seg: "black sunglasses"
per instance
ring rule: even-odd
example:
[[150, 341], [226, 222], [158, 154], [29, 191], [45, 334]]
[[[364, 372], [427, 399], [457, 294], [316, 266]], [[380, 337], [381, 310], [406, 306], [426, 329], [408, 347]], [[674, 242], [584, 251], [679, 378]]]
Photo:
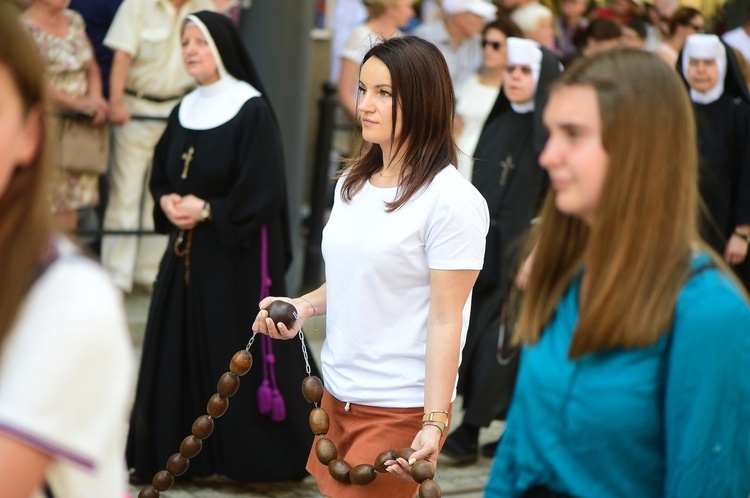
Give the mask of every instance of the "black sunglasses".
[[503, 46], [502, 42], [495, 41], [491, 41], [484, 39], [481, 40], [481, 45], [483, 49], [487, 46], [491, 46], [493, 50], [497, 51]]

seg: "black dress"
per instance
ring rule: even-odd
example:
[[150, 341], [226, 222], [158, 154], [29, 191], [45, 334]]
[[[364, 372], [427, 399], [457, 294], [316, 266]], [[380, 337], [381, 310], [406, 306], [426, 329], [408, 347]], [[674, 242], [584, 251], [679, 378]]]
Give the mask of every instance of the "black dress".
[[[284, 275], [291, 257], [284, 177], [277, 128], [265, 98], [250, 98], [234, 118], [211, 130], [186, 130], [178, 120], [179, 105], [170, 116], [166, 131], [156, 148], [150, 188], [155, 200], [168, 193], [183, 195], [191, 193], [210, 202], [213, 220], [197, 224], [190, 238], [186, 233], [180, 251], [190, 241], [188, 274], [188, 256], [178, 256], [173, 247], [180, 231], [169, 222], [157, 201], [154, 214], [156, 231], [170, 234], [170, 243], [162, 261], [151, 303], [127, 449], [127, 463], [137, 477], [149, 480], [179, 448], [197, 417], [206, 414], [207, 401], [217, 390], [217, 381], [228, 369], [233, 354], [247, 345], [261, 295], [261, 226], [267, 226], [270, 295], [286, 295]], [[242, 482], [296, 480], [306, 477], [305, 465], [313, 438], [307, 417], [312, 407], [301, 395], [301, 382], [307, 374], [299, 340], [273, 341], [276, 380], [286, 403], [286, 421], [274, 422], [257, 410], [256, 395], [263, 376], [260, 334], [251, 349], [255, 366], [242, 378], [239, 390], [231, 399], [226, 414], [215, 420], [215, 428], [198, 455], [191, 459], [186, 477], [221, 475]], [[185, 160], [192, 146], [193, 153], [186, 178], [182, 178]]]
[[497, 355], [502, 306], [504, 306], [518, 266], [523, 243], [532, 219], [541, 207], [549, 183], [546, 172], [537, 163], [546, 138], [541, 122], [541, 115], [548, 96], [549, 86], [560, 71], [560, 63], [552, 53], [542, 48], [542, 62], [534, 98], [536, 111], [520, 114], [515, 111], [502, 90], [485, 124], [474, 152], [475, 161], [472, 182], [487, 201], [490, 217], [490, 227], [487, 235], [484, 264], [473, 290], [470, 321], [459, 374], [458, 390], [464, 397], [464, 424], [477, 428], [487, 426], [496, 418], [503, 418], [512, 394], [517, 368], [517, 358], [507, 363]]
[[[724, 77], [724, 91], [718, 99], [708, 104], [693, 102], [693, 108], [696, 119], [699, 157], [699, 192], [705, 208], [700, 214], [700, 228], [702, 237], [719, 255], [723, 255], [728, 241], [736, 226], [750, 224], [750, 96], [737, 60], [732, 49], [723, 43], [726, 54], [726, 73]], [[750, 255], [743, 263], [733, 268], [746, 288], [750, 291]], [[687, 81], [679, 66], [685, 54], [681, 53], [678, 59], [678, 68], [687, 86]]]
[[702, 232], [705, 239], [719, 254], [723, 254], [728, 239], [736, 225], [750, 223], [750, 130], [750, 104], [739, 97], [734, 97], [726, 93], [717, 100], [709, 104], [692, 103], [698, 128], [698, 144], [700, 161], [699, 178], [700, 193], [709, 214], [703, 217]]

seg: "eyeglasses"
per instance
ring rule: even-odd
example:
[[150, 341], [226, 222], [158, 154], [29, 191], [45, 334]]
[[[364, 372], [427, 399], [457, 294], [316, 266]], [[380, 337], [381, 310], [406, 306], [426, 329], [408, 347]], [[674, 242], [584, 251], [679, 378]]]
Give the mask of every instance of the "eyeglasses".
[[516, 69], [520, 70], [522, 74], [526, 75], [530, 75], [532, 74], [532, 70], [530, 66], [520, 65], [506, 65], [504, 69], [508, 74], [512, 74]]
[[481, 40], [481, 45], [483, 49], [487, 47], [489, 45], [494, 51], [498, 51], [503, 46], [502, 42], [495, 41], [491, 41], [484, 39]]

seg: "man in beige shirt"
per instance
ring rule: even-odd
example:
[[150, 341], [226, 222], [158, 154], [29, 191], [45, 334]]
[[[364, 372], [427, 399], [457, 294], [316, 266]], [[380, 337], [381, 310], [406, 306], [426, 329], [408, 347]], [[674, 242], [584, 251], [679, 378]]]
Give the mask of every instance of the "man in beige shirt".
[[[114, 51], [110, 80], [110, 121], [114, 124], [112, 168], [109, 201], [104, 220], [104, 228], [108, 230], [153, 230], [153, 200], [147, 188], [154, 147], [165, 129], [166, 121], [162, 119], [140, 119], [141, 115], [165, 119], [183, 96], [196, 84], [185, 70], [182, 61], [180, 35], [183, 19], [190, 13], [202, 10], [216, 10], [213, 0], [123, 0], [104, 41], [105, 45]], [[156, 277], [159, 262], [166, 247], [166, 236], [143, 236], [105, 236], [102, 243], [102, 262], [117, 286], [125, 292], [131, 292], [134, 284], [150, 289]]]

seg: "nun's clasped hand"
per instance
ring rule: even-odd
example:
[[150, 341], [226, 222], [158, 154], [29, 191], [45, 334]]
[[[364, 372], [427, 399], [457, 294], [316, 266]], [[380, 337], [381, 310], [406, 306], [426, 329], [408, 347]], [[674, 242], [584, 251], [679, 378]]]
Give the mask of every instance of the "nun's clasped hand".
[[[257, 315], [252, 327], [253, 332], [264, 334], [274, 339], [292, 339], [298, 334], [305, 319], [299, 316], [292, 327], [288, 328], [285, 324], [280, 321], [276, 323], [270, 318], [268, 309], [271, 303], [277, 300], [284, 301], [294, 305], [294, 300], [287, 297], [274, 297], [270, 296], [263, 299], [259, 304], [260, 311]], [[295, 306], [298, 310], [300, 308]]]

